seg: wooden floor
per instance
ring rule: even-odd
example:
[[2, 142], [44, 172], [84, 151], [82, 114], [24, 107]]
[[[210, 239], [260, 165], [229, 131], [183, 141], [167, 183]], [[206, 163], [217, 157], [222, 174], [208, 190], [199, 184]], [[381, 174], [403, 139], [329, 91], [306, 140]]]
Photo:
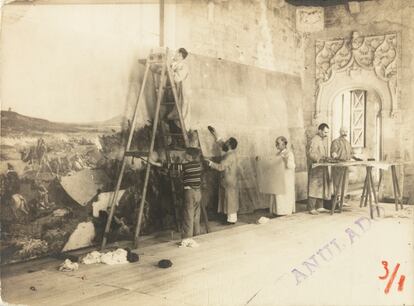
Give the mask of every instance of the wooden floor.
[[[31, 305], [190, 305], [262, 305], [381, 305], [414, 304], [414, 282], [413, 221], [412, 215], [394, 216], [393, 205], [386, 205], [386, 217], [370, 222], [364, 219], [364, 229], [353, 223], [360, 218], [369, 216], [368, 209], [361, 209], [357, 205], [341, 214], [314, 216], [304, 213], [273, 219], [265, 225], [250, 224], [234, 227], [197, 237], [199, 248], [178, 248], [174, 241], [139, 248], [140, 259], [138, 263], [110, 266], [101, 264], [81, 265], [77, 272], [60, 272], [55, 268], [61, 263], [56, 260], [46, 259], [5, 267], [2, 272], [2, 299], [8, 303]], [[405, 288], [399, 293], [396, 283], [387, 296], [384, 292], [386, 282], [377, 277], [385, 273], [381, 264], [381, 260], [388, 260], [391, 270], [396, 263], [400, 263], [400, 274], [404, 273], [406, 277]], [[334, 239], [342, 251], [333, 250], [333, 254], [326, 262], [317, 257], [319, 266], [308, 270], [301, 264]], [[157, 262], [161, 259], [170, 259], [174, 265], [168, 269], [157, 268]], [[300, 270], [305, 276], [297, 280], [292, 269]], [[351, 230], [355, 235], [350, 238]]]

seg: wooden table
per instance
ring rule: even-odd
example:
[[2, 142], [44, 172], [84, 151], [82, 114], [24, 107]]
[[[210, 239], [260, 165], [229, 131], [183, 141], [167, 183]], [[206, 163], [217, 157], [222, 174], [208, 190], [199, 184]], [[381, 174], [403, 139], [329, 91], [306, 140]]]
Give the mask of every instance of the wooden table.
[[[385, 170], [391, 169], [394, 196], [395, 200], [395, 208], [398, 212], [399, 206], [403, 210], [402, 197], [396, 172], [396, 166], [400, 165], [404, 162], [374, 161], [343, 161], [345, 162], [329, 163], [331, 162], [321, 163], [316, 163], [312, 165], [312, 168], [320, 166], [327, 167], [339, 167], [343, 168], [343, 171], [337, 186], [335, 188], [334, 197], [331, 210], [331, 214], [333, 214], [337, 205], [339, 208], [339, 212], [342, 212], [346, 179], [349, 171], [349, 167], [356, 166], [364, 166], [366, 169], [366, 173], [363, 190], [360, 201], [360, 207], [366, 207], [369, 202], [370, 214], [371, 218], [374, 218], [373, 211], [373, 207], [374, 205], [376, 209], [378, 217], [380, 214], [378, 203], [378, 198], [375, 189], [372, 173], [372, 169], [375, 167]], [[373, 200], [375, 204], [373, 204]]]

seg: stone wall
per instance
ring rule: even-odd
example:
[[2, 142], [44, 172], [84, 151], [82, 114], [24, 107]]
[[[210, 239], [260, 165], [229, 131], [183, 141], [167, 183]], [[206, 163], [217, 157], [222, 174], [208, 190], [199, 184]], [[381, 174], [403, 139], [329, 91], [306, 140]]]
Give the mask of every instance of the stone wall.
[[176, 47], [184, 46], [193, 53], [223, 59], [267, 69], [292, 74], [300, 74], [303, 66], [302, 45], [302, 36], [295, 31], [295, 8], [281, 0], [274, 1], [258, 0], [243, 0], [239, 1], [223, 0], [197, 0], [177, 2], [176, 13], [176, 32], [175, 43]]
[[[308, 135], [312, 135], [318, 122], [314, 119], [316, 99], [315, 94], [315, 39], [327, 40], [349, 38], [355, 30], [365, 36], [371, 36], [397, 33], [399, 56], [398, 68], [398, 77], [397, 100], [399, 111], [391, 118], [388, 113], [383, 113], [383, 156], [387, 155], [389, 159], [400, 158], [407, 160], [414, 158], [414, 143], [411, 134], [413, 130], [414, 114], [413, 109], [414, 105], [411, 101], [413, 77], [413, 51], [410, 46], [414, 36], [413, 2], [388, 0], [360, 2], [360, 13], [351, 13], [347, 7], [343, 5], [328, 7], [324, 9], [296, 7], [287, 4], [284, 0], [274, 1], [235, 1], [195, 1], [179, 3], [176, 9], [176, 29], [175, 46], [187, 46], [191, 52], [215, 58], [219, 58], [280, 72], [302, 76], [304, 123]], [[414, 175], [414, 166], [405, 165], [403, 182], [405, 196], [413, 197]], [[300, 22], [310, 22], [304, 26]], [[385, 181], [389, 180], [386, 174]], [[389, 196], [391, 191], [388, 187], [388, 191]]]
[[[399, 111], [396, 112], [395, 117], [391, 117], [387, 114], [383, 114], [383, 128], [384, 146], [383, 155], [387, 154], [388, 158], [402, 158], [409, 160], [414, 158], [414, 144], [412, 134], [414, 127], [414, 104], [412, 100], [412, 86], [414, 79], [414, 67], [412, 42], [414, 38], [414, 2], [408, 1], [381, 0], [383, 1], [368, 1], [360, 3], [360, 13], [351, 14], [344, 5], [325, 8], [325, 27], [323, 31], [305, 34], [305, 63], [303, 79], [304, 101], [304, 115], [305, 125], [313, 131], [319, 120], [314, 120], [316, 99], [315, 94], [315, 40], [322, 40], [343, 39], [351, 36], [355, 30], [364, 36], [371, 36], [397, 33], [398, 54], [399, 58], [397, 65], [398, 76], [397, 83], [397, 99]], [[413, 200], [414, 178], [414, 169], [412, 165], [404, 165], [404, 194]]]

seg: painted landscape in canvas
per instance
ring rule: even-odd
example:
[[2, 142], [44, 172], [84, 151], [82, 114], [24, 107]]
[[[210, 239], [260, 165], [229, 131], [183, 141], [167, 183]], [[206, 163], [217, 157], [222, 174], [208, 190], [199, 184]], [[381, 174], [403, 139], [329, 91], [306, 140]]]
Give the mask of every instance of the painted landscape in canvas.
[[[59, 123], [23, 115], [11, 110], [1, 111], [1, 242], [2, 263], [24, 260], [48, 254], [58, 254], [69, 250], [83, 248], [100, 242], [107, 219], [106, 209], [116, 181], [120, 163], [119, 158], [123, 148], [126, 131], [122, 124], [129, 122], [120, 115], [105, 121], [81, 124]], [[142, 174], [142, 167], [140, 159], [130, 160], [122, 185], [116, 216], [111, 227], [110, 240], [130, 239], [136, 223], [136, 203], [140, 198]], [[157, 184], [152, 184], [148, 194], [148, 202], [159, 203], [145, 208], [143, 232], [147, 233], [173, 224], [171, 207], [160, 209], [159, 205], [169, 205], [159, 197], [163, 182], [161, 178]], [[133, 135], [137, 149], [146, 149], [150, 134], [148, 126], [144, 126]], [[156, 169], [151, 172], [151, 180], [155, 179], [159, 174]]]

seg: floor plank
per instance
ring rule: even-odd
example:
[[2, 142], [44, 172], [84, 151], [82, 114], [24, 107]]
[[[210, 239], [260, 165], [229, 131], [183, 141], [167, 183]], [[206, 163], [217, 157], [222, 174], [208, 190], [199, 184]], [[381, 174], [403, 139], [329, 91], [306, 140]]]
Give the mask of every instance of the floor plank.
[[[371, 222], [371, 228], [365, 232], [355, 224], [356, 219], [369, 217], [367, 208], [359, 208], [356, 202], [351, 210], [336, 215], [322, 214], [315, 216], [303, 213], [271, 220], [264, 225], [248, 224], [233, 227], [229, 226], [224, 230], [197, 237], [200, 246], [196, 248], [179, 248], [175, 240], [146, 246], [139, 249], [140, 261], [136, 263], [111, 266], [101, 264], [83, 265], [75, 272], [60, 272], [56, 270], [59, 261], [37, 264], [41, 271], [29, 273], [17, 265], [8, 268], [2, 275], [3, 297], [8, 302], [36, 305], [179, 305], [187, 306], [202, 305], [285, 305], [293, 301], [298, 305], [317, 305], [319, 301], [329, 304], [334, 300], [329, 294], [316, 294], [319, 283], [343, 298], [344, 305], [358, 305], [362, 301], [376, 301], [377, 297], [369, 299], [355, 297], [349, 290], [360, 293], [362, 288], [383, 298], [383, 284], [378, 281], [378, 275], [382, 273], [380, 258], [385, 257], [392, 261], [399, 260], [408, 280], [414, 278], [413, 221], [412, 213], [406, 218], [395, 217], [391, 206], [386, 207], [388, 212], [387, 218], [381, 218]], [[316, 273], [310, 273], [301, 264], [332, 240], [336, 239], [342, 249], [331, 262], [320, 261]], [[396, 295], [392, 301], [414, 302], [413, 290], [407, 288], [400, 295]], [[295, 268], [302, 269], [308, 276], [303, 285], [296, 286], [296, 280], [291, 271]], [[158, 269], [157, 262], [165, 258], [174, 262], [170, 269]], [[352, 229], [356, 235], [352, 244], [346, 229]], [[364, 280], [363, 286], [353, 286], [351, 281]], [[341, 284], [342, 288], [332, 287], [332, 279]], [[360, 271], [365, 269], [374, 275], [366, 275]], [[36, 291], [30, 290], [30, 286], [36, 286]], [[342, 291], [350, 293], [347, 297]], [[338, 275], [343, 275], [338, 281]]]

